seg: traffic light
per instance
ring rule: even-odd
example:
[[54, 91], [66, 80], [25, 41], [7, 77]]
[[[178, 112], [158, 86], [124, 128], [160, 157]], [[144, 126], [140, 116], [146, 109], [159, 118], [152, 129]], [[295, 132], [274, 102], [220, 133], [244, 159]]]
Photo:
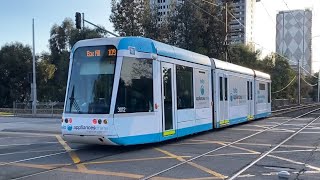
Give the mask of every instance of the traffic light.
[[75, 18], [76, 26], [77, 29], [81, 29], [81, 14], [82, 13], [76, 12]]

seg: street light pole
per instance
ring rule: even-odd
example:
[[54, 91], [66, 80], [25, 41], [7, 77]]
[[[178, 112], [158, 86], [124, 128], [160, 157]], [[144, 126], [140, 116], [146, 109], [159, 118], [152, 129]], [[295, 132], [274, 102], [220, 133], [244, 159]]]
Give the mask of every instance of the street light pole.
[[320, 71], [319, 69], [318, 76], [318, 104], [320, 100], [320, 96], [319, 98], [320, 94], [319, 96], [320, 90]]
[[226, 2], [225, 5], [225, 61], [228, 62], [228, 2]]
[[32, 90], [33, 95], [32, 108], [32, 114], [35, 115], [36, 113], [37, 96], [37, 93], [36, 88], [37, 90], [36, 81], [36, 72], [35, 67], [36, 69], [35, 58], [35, 43], [34, 26], [34, 17], [32, 20], [32, 25], [33, 41], [33, 79], [32, 86], [33, 92]]

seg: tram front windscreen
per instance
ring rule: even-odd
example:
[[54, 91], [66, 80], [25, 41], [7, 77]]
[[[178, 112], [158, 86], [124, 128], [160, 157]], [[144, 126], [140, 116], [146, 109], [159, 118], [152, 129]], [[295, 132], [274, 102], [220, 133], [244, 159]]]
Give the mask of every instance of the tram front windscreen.
[[73, 55], [69, 84], [67, 92], [66, 100], [65, 113], [82, 114], [109, 114], [112, 94], [113, 85], [115, 70], [117, 51], [114, 46], [91, 46], [89, 47], [81, 47], [76, 50]]

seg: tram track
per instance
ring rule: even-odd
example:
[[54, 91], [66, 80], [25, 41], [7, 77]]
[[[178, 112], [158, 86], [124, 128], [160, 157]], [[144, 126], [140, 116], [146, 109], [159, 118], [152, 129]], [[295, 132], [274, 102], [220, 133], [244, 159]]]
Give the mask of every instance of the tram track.
[[315, 107], [320, 105], [318, 104], [308, 104], [306, 105], [302, 105], [290, 107], [276, 110], [272, 111], [272, 117], [273, 117], [289, 113], [294, 112], [298, 110], [302, 110]]
[[[312, 113], [320, 110], [320, 108], [316, 108], [293, 118], [290, 118], [290, 119], [283, 122], [267, 128], [252, 134], [237, 140], [224, 145], [194, 157], [167, 168], [163, 170], [147, 176], [143, 178], [141, 178], [141, 180], [145, 180], [150, 179], [164, 173], [183, 165], [187, 163], [189, 163], [195, 160], [200, 158], [217, 151], [236, 144], [240, 142], [248, 139], [255, 136], [273, 129], [285, 124], [289, 122], [291, 122], [303, 117], [304, 117]], [[315, 108], [313, 107], [317, 107], [320, 105], [316, 105], [311, 107]], [[312, 108], [308, 106], [307, 108]], [[309, 123], [308, 127], [310, 125]]]
[[318, 116], [318, 117], [312, 120], [305, 125], [303, 127], [296, 131], [284, 140], [279, 143], [271, 149], [263, 153], [257, 158], [251, 162], [251, 163], [247, 165], [242, 168], [229, 178], [227, 179], [229, 180], [233, 180], [240, 176], [240, 175], [254, 165], [265, 157], [269, 155], [271, 153], [277, 149], [285, 143], [287, 142], [298, 134], [305, 129], [316, 121], [320, 119], [320, 116]]
[[[280, 126], [284, 124], [299, 118], [303, 117], [316, 111], [320, 110], [320, 108], [318, 108], [298, 116], [290, 119], [281, 123], [268, 128], [245, 137], [240, 139], [236, 141], [231, 142], [225, 145], [202, 154], [195, 157], [187, 160], [176, 165], [159, 172], [145, 177], [145, 178], [142, 179], [149, 179], [156, 176], [175, 168], [182, 165], [197, 159], [211, 153], [222, 149], [233, 145], [247, 139], [255, 136], [262, 133]], [[110, 154], [88, 159], [75, 163], [71, 163], [59, 166], [41, 171], [17, 177], [11, 178], [16, 180], [21, 179], [28, 178], [42, 174], [52, 172], [52, 171], [73, 166], [98, 160], [122, 154], [133, 150], [132, 149], [128, 150], [126, 150], [122, 149], [121, 152]], [[30, 161], [30, 160], [46, 158], [68, 153], [73, 152], [78, 152], [84, 150], [88, 150], [91, 148], [83, 148], [79, 149], [73, 149], [69, 151], [55, 153], [39, 156], [29, 158], [21, 160], [4, 163], [0, 164], [0, 166], [9, 165], [11, 165], [20, 162]], [[305, 107], [304, 105], [304, 108], [308, 108], [317, 107], [315, 106], [309, 106]]]
[[[122, 150], [122, 151], [117, 153], [105, 155], [93, 158], [92, 158], [75, 163], [71, 163], [64, 165], [59, 166], [41, 171], [17, 177], [11, 178], [11, 180], [18, 180], [28, 178], [42, 174], [52, 172], [52, 171], [73, 166], [79, 165], [81, 164], [90, 162], [105, 158], [111, 157], [113, 156], [122, 154], [133, 150]], [[42, 158], [55, 156], [56, 155], [60, 155], [56, 153], [52, 154], [47, 156], [46, 155], [42, 156], [38, 156], [39, 158], [36, 157], [27, 159], [24, 161], [29, 161], [29, 160]], [[70, 151], [66, 151], [60, 154], [63, 154], [71, 152], [77, 152], [83, 150], [87, 150], [90, 148], [83, 148], [81, 149], [77, 149]], [[19, 161], [11, 163], [7, 163], [4, 165], [8, 165], [13, 164], [18, 162]], [[25, 162], [21, 160], [20, 160], [19, 162]], [[1, 167], [1, 163], [0, 165]]]

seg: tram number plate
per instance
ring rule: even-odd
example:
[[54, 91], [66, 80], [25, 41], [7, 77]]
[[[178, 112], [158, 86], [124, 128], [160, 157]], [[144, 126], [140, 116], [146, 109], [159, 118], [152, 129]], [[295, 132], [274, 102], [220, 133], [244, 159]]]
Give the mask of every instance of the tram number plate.
[[119, 107], [117, 108], [119, 113], [125, 113], [126, 111], [126, 107]]

